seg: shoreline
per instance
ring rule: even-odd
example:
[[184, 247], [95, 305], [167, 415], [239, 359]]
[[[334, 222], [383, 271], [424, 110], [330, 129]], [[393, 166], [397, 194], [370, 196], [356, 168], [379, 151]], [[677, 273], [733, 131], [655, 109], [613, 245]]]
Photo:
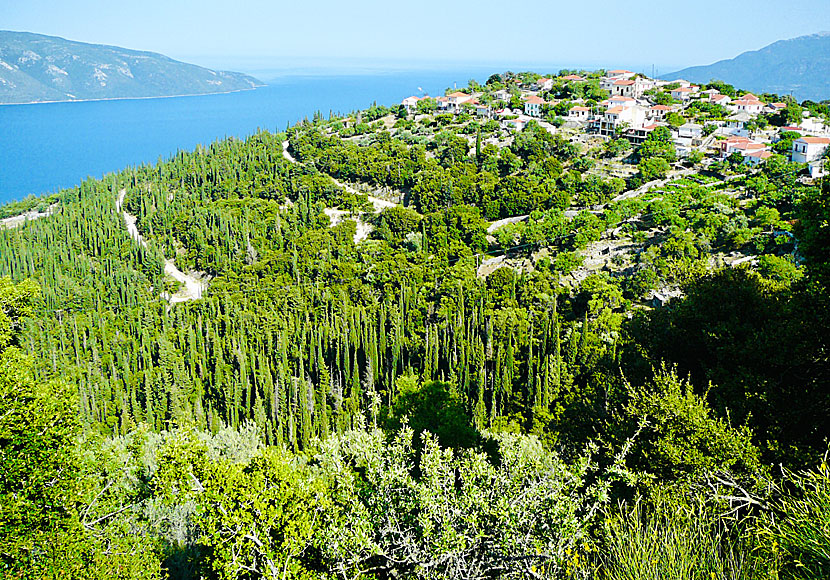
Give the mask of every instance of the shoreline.
[[110, 101], [141, 100], [175, 98], [229, 94], [254, 90], [268, 86], [268, 84], [264, 83], [250, 88], [235, 89], [227, 91], [170, 95], [147, 96], [141, 97], [114, 97], [90, 99], [72, 99], [48, 101], [34, 101], [15, 103], [0, 103], [0, 106], [20, 106], [50, 104], [67, 103], [102, 102]]

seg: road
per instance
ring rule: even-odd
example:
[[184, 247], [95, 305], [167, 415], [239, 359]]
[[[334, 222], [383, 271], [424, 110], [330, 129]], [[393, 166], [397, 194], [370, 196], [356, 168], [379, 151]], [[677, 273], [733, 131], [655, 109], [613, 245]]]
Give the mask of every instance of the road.
[[[164, 273], [182, 284], [182, 288], [173, 295], [162, 293], [163, 297], [173, 304], [200, 299], [208, 287], [207, 281], [181, 271], [172, 259], [165, 259], [164, 268]], [[147, 243], [137, 228], [137, 218], [123, 209], [123, 203], [126, 193], [126, 189], [121, 189], [116, 202], [116, 208], [122, 215], [130, 237], [143, 247], [147, 247]]]

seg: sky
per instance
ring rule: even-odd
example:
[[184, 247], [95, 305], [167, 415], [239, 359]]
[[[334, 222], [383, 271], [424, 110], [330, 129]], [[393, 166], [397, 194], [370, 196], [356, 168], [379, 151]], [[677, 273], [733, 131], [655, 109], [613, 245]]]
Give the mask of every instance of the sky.
[[830, 30], [830, 0], [801, 0], [795, 4], [778, 0], [695, 0], [691, 2], [640, 0], [596, 2], [549, 0], [451, 2], [339, 0], [0, 0], [0, 29], [34, 32], [76, 40], [152, 51], [205, 66], [249, 72], [295, 66], [353, 66], [362, 62], [412, 64], [473, 63], [520, 70], [531, 65], [593, 68], [624, 67], [643, 72], [667, 72], [688, 66], [710, 63], [762, 47], [778, 40]]

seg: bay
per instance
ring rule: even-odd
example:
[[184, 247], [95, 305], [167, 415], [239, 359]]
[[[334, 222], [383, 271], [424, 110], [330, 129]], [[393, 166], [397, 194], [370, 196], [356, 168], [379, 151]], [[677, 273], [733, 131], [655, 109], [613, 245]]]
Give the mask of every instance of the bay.
[[189, 150], [228, 136], [245, 137], [263, 129], [279, 131], [319, 111], [327, 117], [330, 112], [345, 113], [368, 107], [374, 102], [386, 105], [396, 104], [409, 95], [427, 93], [436, 97], [452, 86], [465, 86], [472, 77], [482, 83], [494, 70], [478, 67], [452, 70], [412, 70], [363, 74], [290, 75], [270, 80], [267, 86], [255, 90], [224, 94], [185, 97], [35, 104], [0, 106], [0, 204], [35, 194], [49, 193], [77, 185], [87, 177], [99, 177], [110, 172], [171, 156], [178, 150]]

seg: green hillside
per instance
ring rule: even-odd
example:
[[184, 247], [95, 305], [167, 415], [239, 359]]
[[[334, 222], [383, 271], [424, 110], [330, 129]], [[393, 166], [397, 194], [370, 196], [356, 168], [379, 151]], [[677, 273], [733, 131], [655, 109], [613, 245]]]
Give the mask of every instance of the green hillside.
[[65, 40], [61, 38], [22, 32], [0, 31], [0, 103], [19, 103], [51, 101], [152, 97], [216, 93], [254, 88], [263, 84], [252, 77], [238, 73], [212, 70], [174, 60], [160, 54], [125, 49], [119, 47], [89, 44]]
[[[83, 183], [46, 200], [28, 199], [0, 215], [27, 213], [30, 219], [0, 222], [0, 570], [8, 578], [275, 579], [737, 579], [826, 578], [830, 569], [830, 475], [826, 460], [830, 407], [828, 231], [830, 183], [810, 180], [806, 167], [777, 154], [753, 167], [734, 154], [721, 159], [715, 147], [681, 160], [665, 125], [635, 147], [622, 137], [603, 139], [566, 124], [534, 120], [518, 133], [463, 107], [456, 115], [439, 111], [435, 99], [424, 99], [415, 111], [376, 105], [340, 118], [317, 115], [282, 132], [227, 140]], [[465, 89], [487, 103], [506, 86], [527, 92], [538, 75], [505, 75]], [[558, 78], [546, 99], [602, 96], [597, 73], [580, 72], [589, 79], [579, 89]], [[718, 116], [716, 108], [687, 105], [687, 118]]]

